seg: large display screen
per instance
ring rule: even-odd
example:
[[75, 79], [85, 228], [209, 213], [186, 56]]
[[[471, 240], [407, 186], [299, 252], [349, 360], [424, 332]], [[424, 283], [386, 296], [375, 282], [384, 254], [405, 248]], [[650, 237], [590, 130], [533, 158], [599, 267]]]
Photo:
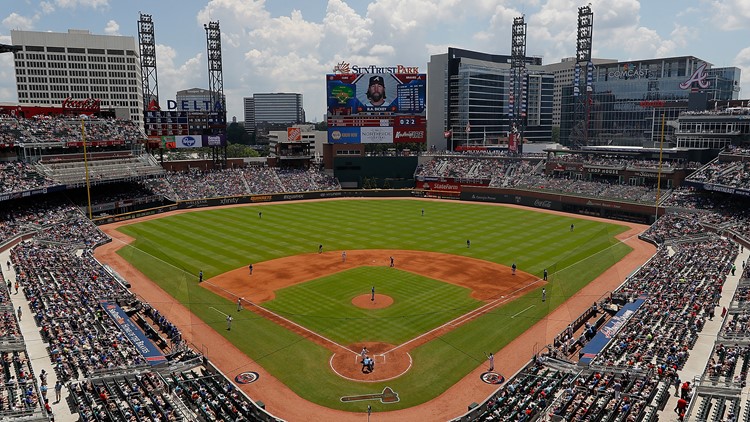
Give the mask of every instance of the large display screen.
[[390, 73], [346, 73], [327, 75], [327, 120], [330, 143], [383, 143], [406, 142], [425, 142], [426, 126], [425, 122], [426, 100], [426, 75], [417, 73], [408, 74]]

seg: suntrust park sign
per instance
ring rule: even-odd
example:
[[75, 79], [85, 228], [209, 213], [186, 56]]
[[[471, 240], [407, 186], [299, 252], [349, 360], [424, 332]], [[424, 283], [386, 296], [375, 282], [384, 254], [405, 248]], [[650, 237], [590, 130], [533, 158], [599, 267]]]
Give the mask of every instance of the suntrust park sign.
[[400, 74], [419, 74], [419, 67], [412, 67], [400, 65], [383, 67], [375, 65], [364, 66], [354, 65], [343, 61], [334, 66], [333, 73], [346, 74], [352, 73], [357, 74], [379, 73]]

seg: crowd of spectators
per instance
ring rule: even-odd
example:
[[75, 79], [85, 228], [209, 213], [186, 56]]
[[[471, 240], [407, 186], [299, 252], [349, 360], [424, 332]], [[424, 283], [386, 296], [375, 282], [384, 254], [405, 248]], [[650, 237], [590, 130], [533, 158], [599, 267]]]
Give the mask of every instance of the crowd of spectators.
[[486, 158], [444, 157], [440, 156], [419, 165], [415, 172], [415, 178], [419, 180], [436, 177], [441, 178], [454, 178], [464, 180], [476, 180], [491, 181], [497, 186], [501, 185], [504, 180], [512, 178], [521, 178], [533, 171], [534, 164], [527, 160], [504, 158]]
[[730, 200], [722, 196], [715, 195], [709, 192], [700, 192], [692, 188], [680, 187], [674, 191], [666, 198], [662, 205], [666, 207], [677, 209], [676, 212], [690, 215], [689, 219], [693, 220], [704, 226], [712, 227], [718, 232], [726, 232], [750, 240], [750, 208], [747, 200], [739, 198]]
[[[3, 140], [12, 142], [21, 145], [32, 142], [80, 142], [82, 138], [81, 120], [67, 116], [54, 117], [38, 115], [28, 119], [22, 118], [9, 118], [5, 117], [0, 119], [0, 131], [3, 135]], [[87, 142], [114, 141], [136, 141], [145, 139], [145, 135], [135, 121], [127, 120], [99, 118], [86, 118], [85, 123], [85, 134]]]
[[750, 161], [721, 161], [718, 158], [690, 175], [687, 179], [689, 181], [714, 184], [733, 188], [750, 189]]
[[513, 179], [510, 186], [520, 189], [554, 192], [601, 199], [605, 198], [651, 204], [656, 202], [657, 194], [666, 196], [668, 191], [659, 192], [655, 187], [637, 186], [622, 184], [580, 180], [541, 175], [526, 175], [525, 177]]
[[[610, 297], [598, 305], [603, 308], [643, 299], [643, 303], [615, 333], [602, 351], [595, 353], [589, 366], [574, 366], [575, 358], [565, 372], [557, 370], [569, 355], [557, 344], [548, 346], [548, 351], [536, 358], [480, 406], [480, 412], [471, 420], [529, 420], [546, 410], [550, 416], [564, 420], [605, 420], [618, 421], [653, 420], [669, 397], [669, 387], [679, 382], [677, 372], [685, 363], [706, 321], [714, 318], [724, 283], [740, 250], [736, 243], [693, 221], [691, 217], [668, 215], [660, 218], [644, 235], [658, 245], [657, 254], [628, 278]], [[750, 349], [728, 342], [717, 344], [707, 366], [706, 376], [713, 381], [745, 385], [749, 365]], [[747, 340], [749, 313], [745, 308], [726, 320], [724, 331], [740, 332], [742, 342]], [[739, 287], [734, 303], [744, 304], [749, 298], [750, 287]], [[730, 406], [716, 411], [720, 421], [730, 410]], [[707, 411], [704, 403], [696, 408], [696, 412]], [[683, 393], [689, 403], [690, 386]], [[743, 277], [750, 275], [750, 270], [743, 268]], [[594, 336], [582, 336], [583, 344]], [[679, 416], [684, 418], [685, 405]]]
[[[604, 198], [652, 204], [658, 199], [668, 195], [668, 190], [659, 191], [656, 187], [644, 186], [636, 186], [605, 181], [587, 181], [547, 175], [536, 171], [539, 161], [531, 161], [527, 159], [436, 156], [434, 159], [419, 165], [415, 173], [415, 179], [420, 180], [427, 178], [452, 178], [462, 181], [489, 181], [489, 187], [504, 187], [560, 193], [597, 198]], [[623, 159], [594, 158], [575, 154], [571, 154], [554, 158], [560, 161], [579, 161], [591, 165], [629, 167], [651, 167], [655, 163], [650, 160], [627, 161]], [[675, 163], [671, 165], [691, 165], [695, 167], [698, 163]]]
[[638, 159], [585, 154], [569, 153], [571, 154], [556, 155], [549, 159], [550, 163], [560, 162], [567, 163], [579, 163], [590, 166], [620, 168], [618, 169], [637, 168], [656, 169], [660, 167], [667, 169], [675, 169], [679, 168], [696, 169], [700, 167], [701, 163], [692, 161], [676, 160], [660, 160]]
[[216, 197], [287, 192], [299, 192], [341, 189], [337, 180], [316, 169], [281, 169], [266, 167], [252, 167], [210, 171], [192, 169], [188, 172], [170, 172], [163, 178], [146, 180], [141, 183], [154, 192], [174, 200], [189, 200]]
[[90, 377], [98, 373], [105, 373], [117, 369], [132, 368], [145, 365], [146, 361], [124, 335], [112, 319], [104, 315], [99, 301], [133, 300], [133, 296], [88, 253], [78, 256], [70, 245], [55, 245], [24, 242], [13, 248], [11, 255], [13, 264], [23, 270], [17, 273], [17, 277], [29, 302], [36, 322], [41, 328], [43, 337], [49, 344], [50, 357], [55, 367], [58, 379], [66, 381], [80, 377]]
[[185, 419], [168, 390], [166, 384], [158, 373], [152, 372], [146, 372], [139, 374], [102, 379], [91, 379], [86, 381], [71, 383], [69, 389], [81, 421], [180, 421]]
[[33, 204], [24, 203], [22, 204], [2, 204], [5, 206], [0, 207], [0, 245], [14, 238], [19, 235], [27, 233], [35, 233], [47, 227], [67, 221], [75, 214], [80, 214], [80, 210], [76, 207], [58, 200], [54, 200], [47, 202], [40, 201]]
[[[150, 371], [146, 360], [102, 308], [101, 301], [116, 303], [133, 310], [135, 318], [141, 315], [150, 321], [157, 336], [169, 338], [169, 344], [160, 344], [170, 363], [200, 362], [200, 355], [187, 347], [178, 328], [155, 309], [139, 300], [93, 258], [90, 252], [94, 245], [105, 240], [104, 236], [75, 206], [49, 207], [56, 211], [51, 219], [35, 223], [32, 240], [19, 243], [12, 249], [8, 265], [15, 268], [17, 283], [28, 301], [34, 321], [39, 326], [58, 380], [68, 384], [75, 408], [82, 420], [150, 420], [155, 421], [194, 420], [182, 414], [175, 402], [184, 400], [182, 407], [192, 408], [195, 414], [222, 414], [221, 408], [238, 415], [230, 420], [273, 420], [237, 390], [201, 403], [179, 394], [180, 386], [173, 393], [161, 375]], [[37, 385], [24, 350], [2, 353], [5, 385], [0, 387], [0, 415], [28, 413], [41, 408]], [[16, 339], [20, 331], [4, 282], [0, 294], [0, 340]], [[189, 383], [201, 391], [212, 391], [218, 385], [231, 389], [231, 383], [223, 378], [219, 380], [193, 380]], [[27, 207], [26, 212], [36, 216], [48, 215], [44, 207]], [[213, 406], [220, 398], [222, 405]], [[18, 217], [25, 212], [17, 209]]]
[[53, 185], [54, 181], [38, 172], [35, 167], [22, 161], [13, 161], [11, 162], [0, 163], [0, 195], [8, 193], [20, 192], [44, 187]]
[[171, 374], [167, 381], [175, 393], [201, 420], [212, 421], [256, 421], [269, 420], [268, 416], [264, 414], [250, 401], [227, 379], [217, 374], [203, 369], [201, 373], [190, 371]]

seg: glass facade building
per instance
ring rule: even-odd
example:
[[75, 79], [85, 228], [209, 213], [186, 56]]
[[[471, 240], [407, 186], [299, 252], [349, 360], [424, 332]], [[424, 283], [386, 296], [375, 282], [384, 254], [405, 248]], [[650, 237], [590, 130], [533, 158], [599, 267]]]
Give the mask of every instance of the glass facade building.
[[[447, 54], [431, 56], [428, 66], [428, 143], [442, 149], [443, 145], [450, 150], [468, 146], [496, 145], [507, 139], [508, 133], [512, 128], [512, 120], [509, 114], [511, 90], [510, 85], [510, 56], [490, 54], [450, 48]], [[517, 94], [523, 105], [521, 118], [524, 128], [524, 138], [529, 141], [548, 141], [551, 137], [554, 76], [541, 68], [541, 57], [527, 57], [526, 70], [523, 80], [525, 87], [523, 94]], [[444, 132], [449, 132], [453, 135], [446, 141]]]
[[561, 143], [573, 146], [604, 145], [652, 146], [664, 140], [674, 140], [677, 119], [680, 113], [695, 107], [701, 107], [696, 103], [706, 104], [706, 100], [734, 100], [739, 96], [740, 69], [735, 67], [723, 68], [712, 68], [710, 63], [692, 56], [601, 64], [594, 68], [592, 90], [576, 96], [572, 85], [563, 88], [560, 139]]

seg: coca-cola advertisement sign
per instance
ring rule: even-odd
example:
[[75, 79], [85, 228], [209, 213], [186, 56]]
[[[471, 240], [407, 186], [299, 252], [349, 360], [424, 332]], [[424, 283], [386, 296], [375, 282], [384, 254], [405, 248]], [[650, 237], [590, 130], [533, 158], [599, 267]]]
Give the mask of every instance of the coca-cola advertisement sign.
[[70, 111], [98, 112], [100, 111], [100, 99], [92, 99], [92, 98], [77, 100], [68, 97], [63, 101], [62, 106], [63, 110]]

